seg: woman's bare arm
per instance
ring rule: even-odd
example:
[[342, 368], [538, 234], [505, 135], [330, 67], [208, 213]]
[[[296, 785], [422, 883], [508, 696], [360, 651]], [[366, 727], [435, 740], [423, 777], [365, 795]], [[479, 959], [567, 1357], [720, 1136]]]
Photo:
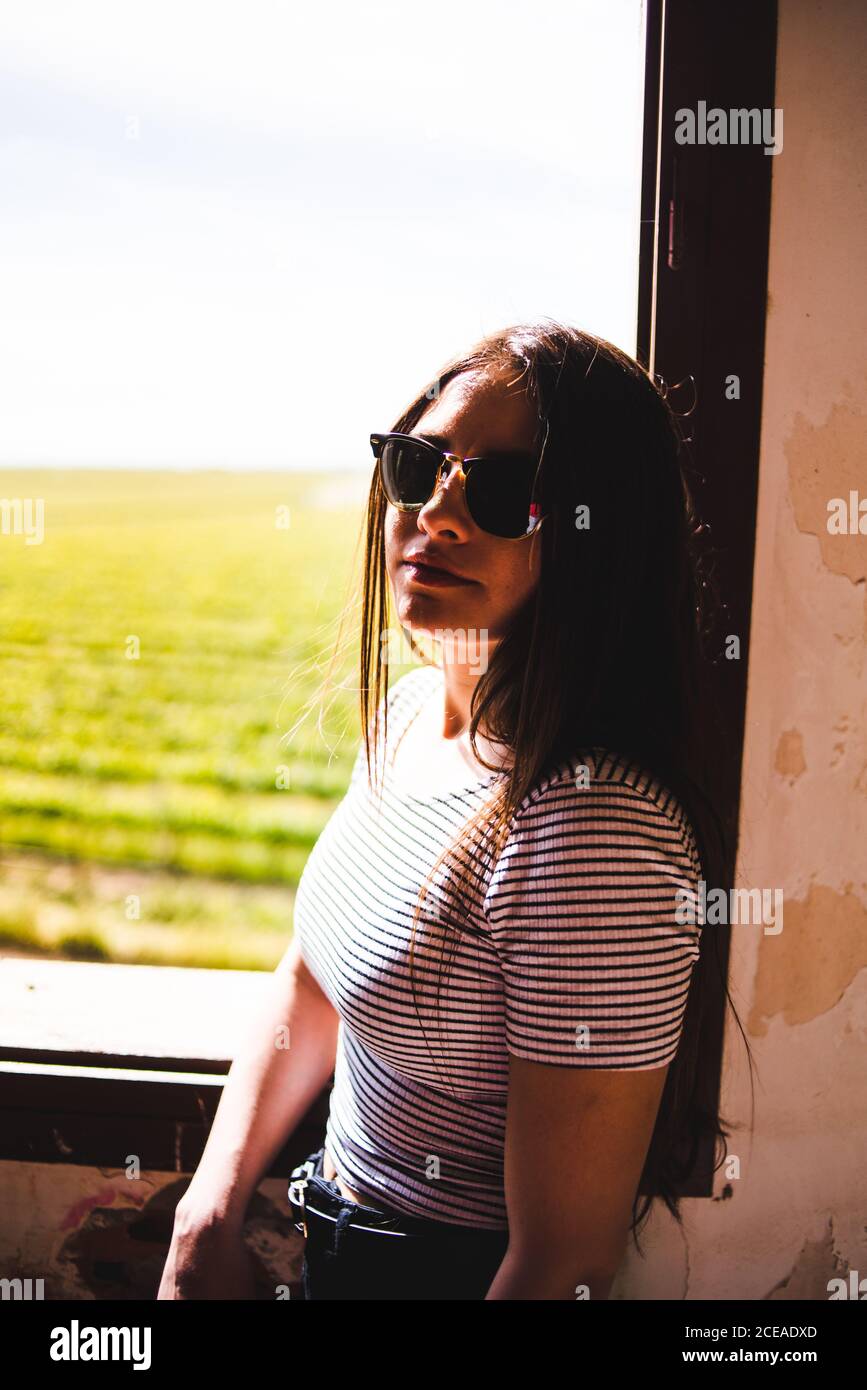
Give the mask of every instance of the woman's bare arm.
[[668, 1068], [609, 1070], [538, 1064], [511, 1055], [505, 1154], [505, 1185], [510, 1244], [486, 1297], [490, 1300], [571, 1300], [587, 1296], [596, 1302], [607, 1299], [627, 1245], [632, 1208], [655, 1123]]
[[334, 1068], [339, 1016], [303, 961], [297, 939], [293, 939], [271, 979], [266, 1005], [250, 1029], [231, 1066], [200, 1163], [177, 1209], [176, 1226], [182, 1229], [218, 1223], [227, 1229], [240, 1231], [249, 1201], [277, 1153], [323, 1089]]

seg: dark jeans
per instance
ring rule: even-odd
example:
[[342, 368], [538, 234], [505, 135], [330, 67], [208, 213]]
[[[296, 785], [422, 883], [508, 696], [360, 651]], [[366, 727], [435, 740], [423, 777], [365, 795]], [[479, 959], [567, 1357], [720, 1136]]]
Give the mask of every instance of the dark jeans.
[[[483, 1300], [508, 1246], [508, 1233], [423, 1220], [355, 1204], [341, 1193], [336, 1180], [325, 1180], [322, 1174], [324, 1146], [293, 1171], [292, 1180], [310, 1174], [303, 1196], [307, 1229], [302, 1276], [305, 1300]], [[296, 1195], [290, 1187], [290, 1200], [300, 1229], [300, 1210]]]

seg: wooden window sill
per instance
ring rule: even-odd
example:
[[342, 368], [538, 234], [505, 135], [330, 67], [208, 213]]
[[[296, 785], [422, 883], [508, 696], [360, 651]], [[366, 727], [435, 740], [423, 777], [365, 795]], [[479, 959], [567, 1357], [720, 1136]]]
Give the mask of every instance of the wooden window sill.
[[[0, 956], [0, 1160], [63, 1163], [112, 1168], [125, 1168], [130, 1154], [137, 1155], [142, 1169], [191, 1173], [197, 1167], [234, 1053], [268, 985], [270, 973], [33, 960]], [[292, 1167], [323, 1139], [330, 1082], [263, 1177], [286, 1177]]]

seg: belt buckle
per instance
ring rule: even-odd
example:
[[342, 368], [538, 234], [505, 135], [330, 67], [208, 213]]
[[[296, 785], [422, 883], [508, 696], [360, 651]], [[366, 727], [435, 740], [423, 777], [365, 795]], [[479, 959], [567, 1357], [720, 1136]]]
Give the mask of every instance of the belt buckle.
[[[312, 1160], [306, 1160], [294, 1170], [289, 1186], [289, 1193], [294, 1194], [301, 1209], [301, 1225], [305, 1239], [309, 1236], [306, 1218], [305, 1190], [313, 1173], [314, 1167]], [[296, 1178], [294, 1173], [304, 1174]]]
[[297, 1202], [300, 1207], [301, 1215], [301, 1227], [306, 1240], [308, 1236], [308, 1231], [306, 1219], [305, 1197], [304, 1192], [308, 1184], [308, 1179], [305, 1178], [293, 1181], [290, 1185], [290, 1192], [294, 1192]]

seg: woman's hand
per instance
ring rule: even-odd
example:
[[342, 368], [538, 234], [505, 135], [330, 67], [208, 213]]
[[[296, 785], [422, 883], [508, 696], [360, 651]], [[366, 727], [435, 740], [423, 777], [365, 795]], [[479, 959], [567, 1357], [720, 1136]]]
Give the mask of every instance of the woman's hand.
[[257, 1297], [254, 1261], [245, 1244], [242, 1227], [237, 1223], [189, 1220], [181, 1213], [176, 1213], [175, 1225], [156, 1300], [251, 1300]]

